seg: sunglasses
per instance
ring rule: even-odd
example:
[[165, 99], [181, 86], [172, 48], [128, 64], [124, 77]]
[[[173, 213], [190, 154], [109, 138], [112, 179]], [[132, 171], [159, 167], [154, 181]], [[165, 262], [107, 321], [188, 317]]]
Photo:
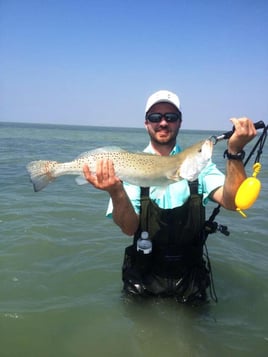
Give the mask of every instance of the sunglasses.
[[154, 123], [158, 123], [161, 122], [162, 118], [164, 117], [166, 122], [171, 123], [173, 123], [179, 120], [180, 119], [180, 115], [177, 113], [164, 113], [166, 114], [158, 113], [152, 113], [148, 115], [147, 115], [146, 119], [150, 122]]

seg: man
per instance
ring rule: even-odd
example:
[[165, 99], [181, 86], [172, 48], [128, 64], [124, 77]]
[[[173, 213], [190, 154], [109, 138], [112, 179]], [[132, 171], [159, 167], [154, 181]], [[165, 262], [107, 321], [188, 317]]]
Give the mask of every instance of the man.
[[[121, 229], [123, 233], [134, 237], [133, 244], [126, 249], [123, 271], [124, 290], [133, 294], [145, 296], [149, 295], [158, 296], [175, 296], [179, 302], [193, 303], [206, 300], [206, 289], [211, 284], [209, 267], [203, 256], [203, 248], [205, 241], [203, 227], [205, 219], [204, 206], [209, 199], [218, 203], [227, 209], [232, 210], [236, 209], [234, 201], [237, 189], [246, 177], [243, 162], [243, 148], [257, 134], [252, 121], [247, 118], [231, 118], [235, 130], [228, 142], [226, 154], [227, 158], [225, 177], [211, 161], [198, 177], [198, 184], [196, 188], [185, 180], [169, 185], [160, 199], [155, 193], [157, 188], [143, 189], [120, 181], [115, 175], [113, 164], [109, 159], [98, 162], [95, 176], [91, 174], [88, 167], [84, 167], [85, 178], [95, 187], [107, 191], [111, 198], [107, 213]], [[173, 155], [181, 151], [176, 141], [182, 121], [180, 101], [177, 95], [164, 89], [151, 95], [146, 103], [145, 116], [145, 126], [150, 137], [150, 143], [144, 151], [164, 156]], [[149, 232], [149, 238], [152, 242], [152, 252], [147, 258], [146, 268], [140, 261], [141, 252], [137, 252], [137, 241], [142, 231]]]

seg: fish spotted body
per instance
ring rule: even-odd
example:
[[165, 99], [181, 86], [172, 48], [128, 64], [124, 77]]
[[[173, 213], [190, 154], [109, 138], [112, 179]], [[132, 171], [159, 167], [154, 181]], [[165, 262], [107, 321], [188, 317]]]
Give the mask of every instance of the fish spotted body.
[[83, 177], [83, 169], [84, 165], [88, 165], [92, 174], [95, 174], [97, 160], [108, 159], [113, 161], [116, 176], [121, 180], [128, 183], [143, 187], [158, 186], [165, 186], [183, 179], [190, 181], [196, 180], [202, 169], [207, 165], [211, 158], [213, 149], [213, 144], [211, 140], [207, 139], [194, 145], [175, 155], [169, 156], [163, 156], [145, 153], [136, 153], [130, 152], [114, 147], [105, 147], [84, 153], [71, 162], [61, 163], [54, 161], [39, 160], [30, 162], [27, 166], [31, 181], [36, 192], [41, 190], [58, 177], [64, 175], [79, 175]]

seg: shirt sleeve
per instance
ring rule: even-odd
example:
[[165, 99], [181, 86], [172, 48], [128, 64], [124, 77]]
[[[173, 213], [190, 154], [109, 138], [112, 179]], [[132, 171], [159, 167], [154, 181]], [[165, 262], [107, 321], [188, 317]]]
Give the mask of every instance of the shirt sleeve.
[[[123, 183], [124, 187], [125, 190], [131, 202], [136, 213], [139, 214], [140, 212], [140, 187], [138, 186], [132, 185], [127, 183]], [[110, 198], [108, 206], [106, 213], [106, 216], [110, 218], [112, 217], [113, 206], [112, 201]]]
[[203, 204], [206, 205], [209, 199], [209, 195], [216, 189], [222, 186], [223, 186], [225, 180], [225, 176], [216, 166], [213, 162], [210, 162], [202, 171], [199, 176], [199, 181], [200, 189], [203, 194]]

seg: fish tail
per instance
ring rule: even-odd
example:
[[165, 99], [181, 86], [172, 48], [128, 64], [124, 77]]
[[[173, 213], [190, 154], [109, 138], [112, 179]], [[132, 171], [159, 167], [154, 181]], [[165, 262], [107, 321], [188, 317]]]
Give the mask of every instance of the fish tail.
[[55, 161], [40, 160], [38, 161], [34, 161], [30, 162], [27, 166], [27, 170], [30, 176], [30, 179], [33, 185], [34, 191], [37, 192], [41, 190], [46, 187], [49, 183], [56, 179], [56, 176], [53, 176], [53, 170], [58, 163]]

